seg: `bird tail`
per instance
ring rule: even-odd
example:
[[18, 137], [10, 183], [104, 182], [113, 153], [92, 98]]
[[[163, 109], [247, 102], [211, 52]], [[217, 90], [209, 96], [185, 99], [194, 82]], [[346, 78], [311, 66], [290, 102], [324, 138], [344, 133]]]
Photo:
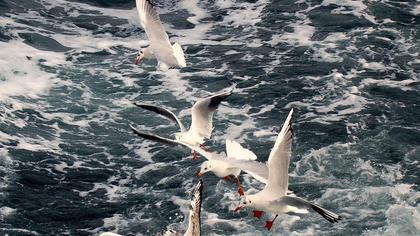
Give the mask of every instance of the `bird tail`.
[[186, 67], [186, 62], [184, 53], [182, 48], [180, 44], [176, 43], [175, 42], [172, 46], [174, 54], [177, 60], [180, 67]]
[[327, 220], [332, 223], [335, 223], [342, 219], [343, 218], [339, 215], [323, 208], [315, 204], [311, 204], [311, 208], [316, 212], [326, 219]]

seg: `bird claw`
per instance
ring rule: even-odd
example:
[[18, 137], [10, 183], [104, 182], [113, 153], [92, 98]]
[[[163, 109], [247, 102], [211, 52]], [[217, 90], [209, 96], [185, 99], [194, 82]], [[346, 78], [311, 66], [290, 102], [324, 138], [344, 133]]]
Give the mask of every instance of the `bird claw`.
[[209, 149], [207, 148], [202, 144], [198, 145], [200, 146], [200, 149], [201, 147], [204, 151], [209, 152]]
[[198, 160], [198, 156], [196, 152], [194, 152], [196, 151], [192, 152], [192, 159], [194, 160]]
[[271, 230], [271, 229], [273, 225], [273, 221], [266, 221], [265, 228], [267, 228], [267, 230]]
[[240, 196], [244, 196], [244, 191], [243, 187], [239, 187], [238, 190], [238, 194], [239, 192]]
[[264, 212], [263, 211], [259, 211], [255, 210], [253, 212], [253, 216], [257, 218], [261, 218]]

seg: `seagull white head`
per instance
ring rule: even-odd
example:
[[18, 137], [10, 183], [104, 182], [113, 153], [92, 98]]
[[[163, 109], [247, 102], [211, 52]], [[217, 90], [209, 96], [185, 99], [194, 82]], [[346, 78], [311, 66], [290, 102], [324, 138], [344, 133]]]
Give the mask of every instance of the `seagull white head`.
[[135, 64], [138, 65], [143, 57], [144, 57], [144, 53], [142, 49], [140, 49], [137, 54], [135, 61]]
[[138, 65], [141, 61], [144, 58], [148, 58], [152, 57], [153, 52], [152, 54], [150, 47], [151, 46], [144, 48], [143, 48], [139, 50], [136, 57], [135, 64]]
[[237, 212], [244, 208], [248, 207], [253, 208], [255, 205], [256, 200], [255, 195], [248, 195], [243, 197], [240, 204], [234, 209], [234, 212]]
[[212, 171], [212, 166], [210, 162], [211, 161], [207, 161], [203, 162], [201, 166], [200, 171], [198, 171], [196, 175], [199, 177], [200, 177], [206, 173], [207, 172]]

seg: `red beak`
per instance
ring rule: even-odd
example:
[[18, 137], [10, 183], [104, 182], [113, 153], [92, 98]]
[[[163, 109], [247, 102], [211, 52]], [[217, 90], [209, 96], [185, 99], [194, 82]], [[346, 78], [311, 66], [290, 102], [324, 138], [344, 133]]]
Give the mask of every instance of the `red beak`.
[[235, 212], [239, 212], [243, 207], [244, 206], [239, 206], [235, 208], [234, 211]]
[[141, 59], [140, 58], [136, 58], [135, 63], [137, 65], [140, 63]]

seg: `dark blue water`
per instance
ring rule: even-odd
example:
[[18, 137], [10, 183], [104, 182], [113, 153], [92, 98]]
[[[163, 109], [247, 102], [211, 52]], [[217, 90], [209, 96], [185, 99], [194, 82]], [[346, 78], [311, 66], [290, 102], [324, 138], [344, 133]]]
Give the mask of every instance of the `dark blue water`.
[[[226, 183], [212, 175], [204, 176], [204, 196], [202, 216], [203, 235], [420, 235], [420, 205], [419, 173], [420, 149], [420, 10], [418, 2], [329, 0], [319, 1], [269, 1], [211, 0], [155, 1], [171, 40], [183, 45], [189, 67], [162, 72], [157, 70], [155, 61], [148, 61], [140, 66], [134, 66], [135, 52], [147, 43], [146, 35], [140, 27], [134, 1], [0, 0], [0, 235], [94, 235], [104, 231], [112, 231], [127, 235], [152, 235], [167, 228], [185, 230], [183, 220], [188, 211], [189, 193], [196, 182], [194, 175], [202, 161], [191, 161], [190, 151], [183, 148], [170, 148], [137, 138], [129, 130], [129, 123], [165, 136], [178, 130], [173, 123], [132, 106], [133, 101], [156, 103], [171, 109], [189, 123], [189, 108], [198, 99], [236, 84], [236, 91], [219, 109], [215, 117], [213, 139], [205, 144], [213, 150], [223, 152], [225, 138], [234, 139], [255, 152], [260, 161], [265, 161], [290, 107], [295, 109], [295, 139], [290, 171], [290, 187], [299, 195], [342, 215], [344, 221], [332, 225], [315, 213], [299, 216], [281, 215], [271, 233], [264, 229], [264, 220], [253, 219], [248, 211], [238, 214], [231, 212], [239, 200], [233, 183]], [[244, 187], [251, 192], [261, 189], [263, 185], [243, 174]]]

